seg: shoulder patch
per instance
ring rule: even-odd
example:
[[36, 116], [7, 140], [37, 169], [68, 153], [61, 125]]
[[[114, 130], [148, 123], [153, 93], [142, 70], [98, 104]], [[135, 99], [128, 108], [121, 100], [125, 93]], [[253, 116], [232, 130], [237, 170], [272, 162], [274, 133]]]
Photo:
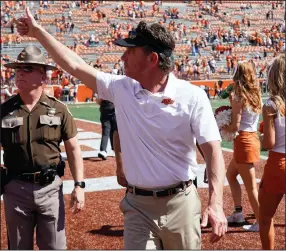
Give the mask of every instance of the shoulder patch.
[[60, 104], [64, 105], [70, 115], [73, 116], [70, 111], [67, 105], [53, 96], [48, 95], [46, 94], [48, 98], [49, 98], [55, 101], [56, 102], [60, 103]]

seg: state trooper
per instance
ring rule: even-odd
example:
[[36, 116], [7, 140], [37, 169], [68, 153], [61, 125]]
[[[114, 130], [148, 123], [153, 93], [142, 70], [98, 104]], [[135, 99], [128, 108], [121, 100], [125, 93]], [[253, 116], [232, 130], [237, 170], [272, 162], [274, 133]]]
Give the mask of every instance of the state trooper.
[[2, 170], [2, 188], [5, 210], [10, 249], [33, 249], [34, 230], [36, 227], [36, 243], [39, 249], [66, 249], [65, 222], [65, 214], [63, 194], [63, 182], [60, 177], [64, 175], [64, 163], [61, 159], [60, 152], [60, 144], [63, 139], [75, 187], [71, 195], [71, 206], [74, 206], [74, 213], [80, 212], [84, 206], [84, 197], [83, 164], [80, 147], [77, 138], [77, 130], [74, 120], [67, 107], [56, 99], [45, 94], [42, 84], [46, 77], [46, 71], [56, 68], [45, 63], [45, 56], [38, 46], [29, 45], [19, 54], [16, 61], [4, 66], [16, 70], [16, 84], [18, 88], [18, 94], [8, 100], [1, 105], [1, 142], [4, 153], [4, 163], [5, 169]]

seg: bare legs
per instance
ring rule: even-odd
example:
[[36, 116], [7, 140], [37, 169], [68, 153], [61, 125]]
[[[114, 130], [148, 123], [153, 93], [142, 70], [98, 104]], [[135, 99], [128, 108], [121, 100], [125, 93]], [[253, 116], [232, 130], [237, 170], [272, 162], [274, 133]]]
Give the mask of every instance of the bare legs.
[[275, 234], [274, 227], [273, 218], [278, 206], [281, 201], [283, 197], [283, 194], [278, 194], [267, 192], [265, 191], [263, 187], [262, 186], [259, 190], [259, 201], [260, 205], [259, 212], [259, 226], [260, 236], [262, 244], [262, 249], [268, 250], [273, 249], [274, 249], [274, 244]]
[[241, 206], [241, 188], [239, 183], [237, 179], [237, 175], [240, 174], [245, 186], [251, 206], [255, 215], [257, 222], [259, 219], [259, 210], [258, 193], [255, 175], [255, 170], [253, 164], [237, 164], [233, 158], [227, 170], [226, 176], [229, 183], [234, 202], [235, 206]]

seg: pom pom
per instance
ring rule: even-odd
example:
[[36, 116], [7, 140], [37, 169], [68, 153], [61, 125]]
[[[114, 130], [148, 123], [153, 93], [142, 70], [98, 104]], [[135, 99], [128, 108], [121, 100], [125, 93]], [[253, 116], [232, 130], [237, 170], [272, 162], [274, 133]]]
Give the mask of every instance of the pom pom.
[[215, 117], [222, 139], [226, 141], [231, 141], [235, 138], [236, 134], [234, 131], [234, 133], [228, 132], [222, 129], [225, 126], [230, 125], [231, 121], [232, 112], [232, 108], [229, 106], [221, 106], [215, 110]]

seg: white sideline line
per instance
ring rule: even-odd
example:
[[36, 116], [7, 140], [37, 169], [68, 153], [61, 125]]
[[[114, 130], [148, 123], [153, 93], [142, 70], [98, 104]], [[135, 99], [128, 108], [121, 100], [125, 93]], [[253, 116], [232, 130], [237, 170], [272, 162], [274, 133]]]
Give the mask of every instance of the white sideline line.
[[76, 118], [73, 119], [84, 122], [88, 122], [89, 123], [101, 125], [101, 123], [88, 120]]
[[[108, 176], [106, 177], [90, 178], [84, 179], [86, 183], [85, 193], [86, 192], [92, 192], [103, 191], [118, 190], [125, 189], [124, 187], [120, 186], [117, 182], [117, 177], [115, 176]], [[205, 164], [198, 164], [198, 167], [196, 171], [198, 179], [197, 180], [198, 184], [198, 188], [208, 188], [208, 184], [204, 183], [203, 180], [204, 176]], [[66, 194], [71, 194], [72, 191], [74, 187], [74, 181], [72, 180], [63, 180], [63, 193]], [[240, 176], [237, 177], [239, 183], [243, 185], [243, 182]], [[229, 185], [227, 181], [227, 179], [225, 179], [224, 183], [224, 187]], [[256, 179], [257, 182], [260, 182], [260, 179]], [[1, 200], [3, 200], [3, 196], [1, 196]]]

